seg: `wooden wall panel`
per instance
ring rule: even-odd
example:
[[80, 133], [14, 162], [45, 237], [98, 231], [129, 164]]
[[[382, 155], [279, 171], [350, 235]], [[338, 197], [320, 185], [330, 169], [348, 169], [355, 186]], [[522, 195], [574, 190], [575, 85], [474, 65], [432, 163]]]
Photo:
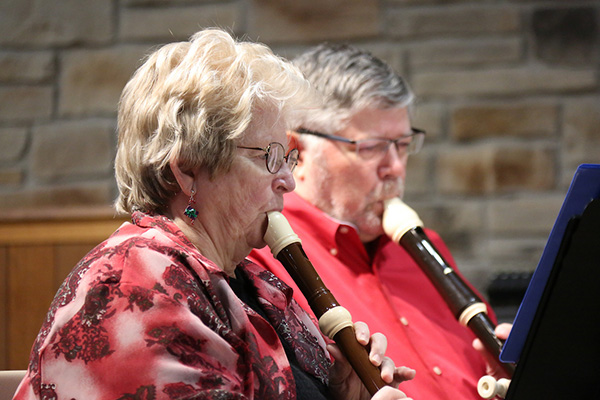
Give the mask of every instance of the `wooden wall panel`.
[[28, 357], [31, 347], [44, 319], [55, 292], [53, 280], [54, 270], [54, 247], [50, 245], [41, 245], [39, 246], [15, 246], [9, 249], [8, 281], [9, 285], [7, 314], [8, 324], [7, 334], [8, 352], [8, 368], [13, 369], [26, 369], [28, 362]]
[[7, 348], [7, 339], [6, 335], [7, 327], [7, 319], [6, 315], [8, 282], [7, 281], [8, 257], [7, 246], [0, 246], [0, 370], [8, 369]]
[[0, 215], [0, 369], [26, 369], [31, 348], [55, 294], [64, 279], [80, 259], [91, 249], [106, 238], [125, 221], [130, 219], [126, 216], [115, 216], [112, 210], [84, 209], [42, 210], [36, 214], [32, 212], [13, 212]]

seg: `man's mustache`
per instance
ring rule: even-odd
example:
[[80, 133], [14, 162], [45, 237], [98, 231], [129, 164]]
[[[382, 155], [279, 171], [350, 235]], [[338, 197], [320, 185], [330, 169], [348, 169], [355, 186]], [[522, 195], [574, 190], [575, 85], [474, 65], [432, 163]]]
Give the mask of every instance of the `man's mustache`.
[[393, 197], [402, 197], [404, 192], [404, 179], [390, 179], [386, 180], [372, 192], [369, 197], [379, 200], [384, 200]]

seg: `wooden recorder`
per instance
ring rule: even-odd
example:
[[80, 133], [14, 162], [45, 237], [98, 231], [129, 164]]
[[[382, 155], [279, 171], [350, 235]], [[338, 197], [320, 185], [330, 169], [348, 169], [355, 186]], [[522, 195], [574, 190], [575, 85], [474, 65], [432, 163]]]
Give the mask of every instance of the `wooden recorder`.
[[306, 255], [301, 245], [301, 241], [291, 228], [286, 218], [280, 212], [268, 212], [268, 227], [264, 237], [274, 257], [282, 263], [307, 300], [312, 310], [318, 319], [321, 331], [330, 339], [334, 340], [357, 374], [371, 395], [375, 394], [378, 390], [386, 385], [380, 375], [380, 370], [370, 362], [366, 348], [359, 343], [356, 338], [350, 313], [338, 303], [332, 294], [324, 284]]
[[481, 340], [485, 347], [494, 357], [507, 374], [512, 377], [515, 368], [514, 364], [502, 363], [499, 358], [503, 343], [494, 333], [495, 325], [489, 318], [486, 305], [443, 258], [428, 238], [422, 228], [423, 224], [416, 212], [409, 207], [398, 198], [394, 198], [386, 201], [383, 217], [383, 227], [386, 234], [395, 242], [404, 247], [432, 282], [447, 304], [459, 322], [464, 326], [470, 328], [477, 337]]

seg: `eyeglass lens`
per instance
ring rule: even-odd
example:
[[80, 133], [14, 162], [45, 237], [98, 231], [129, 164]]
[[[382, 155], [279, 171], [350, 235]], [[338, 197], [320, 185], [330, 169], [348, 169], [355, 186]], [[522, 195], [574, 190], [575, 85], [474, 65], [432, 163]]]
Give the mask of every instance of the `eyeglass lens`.
[[291, 172], [297, 164], [298, 156], [298, 149], [291, 149], [287, 156], [285, 154], [285, 149], [282, 144], [277, 142], [273, 142], [268, 146], [267, 151], [267, 157], [266, 162], [268, 171], [273, 174], [278, 172], [283, 165], [284, 159], [288, 166]]
[[381, 156], [389, 151], [389, 147], [393, 144], [399, 157], [403, 157], [418, 152], [422, 146], [423, 138], [423, 134], [418, 134], [408, 137], [392, 140], [384, 139], [370, 139], [358, 140], [356, 143], [356, 152], [358, 156], [364, 159], [372, 159], [376, 157]]
[[269, 172], [274, 173], [278, 172], [281, 167], [283, 154], [283, 150], [284, 150], [282, 145], [274, 142], [269, 145], [267, 149], [268, 156], [267, 157], [267, 168]]
[[299, 153], [298, 149], [295, 148], [291, 150], [290, 151], [286, 157], [285, 157], [289, 168], [292, 173], [293, 171], [296, 166], [298, 162]]
[[298, 128], [297, 133], [312, 135], [330, 140], [348, 143], [353, 145], [357, 156], [363, 159], [371, 159], [383, 156], [389, 151], [389, 146], [393, 143], [399, 157], [404, 157], [408, 155], [418, 153], [422, 148], [425, 136], [425, 131], [416, 128], [412, 128], [412, 134], [395, 139], [391, 139], [377, 138], [354, 140], [334, 135], [330, 135], [302, 128]]

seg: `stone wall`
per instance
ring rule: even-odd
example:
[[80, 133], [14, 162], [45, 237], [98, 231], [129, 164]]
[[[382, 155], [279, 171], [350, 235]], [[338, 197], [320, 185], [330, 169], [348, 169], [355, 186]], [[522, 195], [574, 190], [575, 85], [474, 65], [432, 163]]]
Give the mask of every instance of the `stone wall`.
[[600, 162], [600, 95], [598, 90], [600, 65], [600, 1], [568, 0], [229, 0], [5, 0], [0, 3], [0, 210], [110, 204], [116, 193], [111, 171], [115, 148], [116, 106], [121, 89], [149, 47], [175, 40], [184, 40], [201, 27], [218, 26], [267, 44], [287, 58], [320, 41], [348, 41], [368, 49], [389, 62], [410, 81], [419, 98], [414, 124], [429, 131], [424, 151], [410, 160], [407, 199], [428, 225], [438, 230], [451, 248], [462, 270], [481, 289], [497, 271], [533, 271], [577, 165]]

